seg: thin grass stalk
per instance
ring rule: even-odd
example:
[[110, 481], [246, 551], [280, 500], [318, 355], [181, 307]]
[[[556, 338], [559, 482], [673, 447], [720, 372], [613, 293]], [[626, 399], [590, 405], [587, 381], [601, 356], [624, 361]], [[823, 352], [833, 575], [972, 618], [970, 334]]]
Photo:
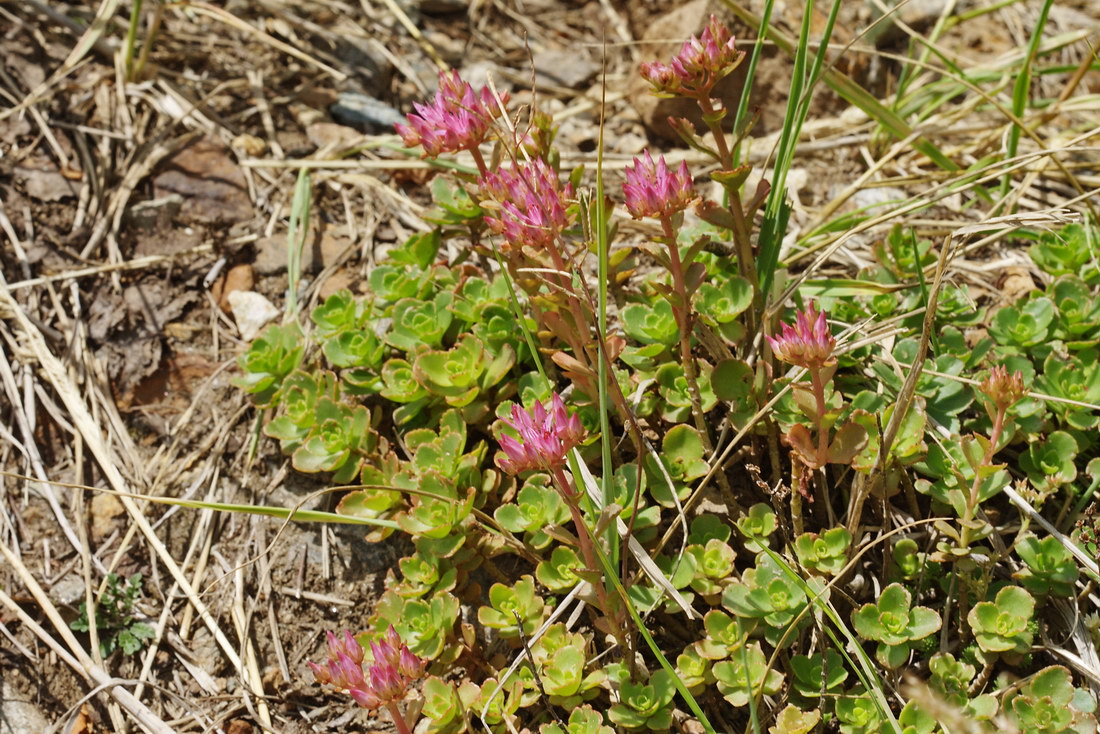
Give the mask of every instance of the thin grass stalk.
[[[609, 253], [609, 216], [604, 190], [603, 166], [604, 158], [604, 108], [601, 104], [601, 117], [598, 136], [595, 188], [595, 233], [597, 248], [598, 283], [597, 288], [598, 352], [597, 377], [600, 433], [601, 437], [601, 467], [600, 478], [604, 507], [611, 505], [614, 499], [612, 469], [612, 453], [609, 410], [608, 379], [615, 379], [609, 372], [605, 350], [608, 327], [607, 311], [608, 303]], [[610, 523], [607, 533], [607, 539], [612, 565], [617, 565], [619, 560], [619, 537], [614, 523]], [[606, 93], [606, 83], [601, 87]]]
[[[1034, 61], [1037, 56], [1053, 0], [1046, 0], [1043, 5], [1029, 41], [1028, 51], [1021, 68], [1017, 74], [1016, 81], [1013, 91], [1013, 102], [1012, 109], [1015, 116], [1020, 119], [1026, 109], [1031, 85], [1031, 72]], [[1006, 158], [1011, 158], [1015, 156], [1018, 149], [1020, 138], [1023, 131], [1022, 126], [1014, 124], [1010, 127], [1006, 148]], [[1008, 192], [1011, 185], [1011, 177], [1006, 174], [1001, 183], [1000, 193], [1003, 198]]]
[[[766, 0], [762, 13], [756, 41], [749, 59], [743, 91], [734, 118], [733, 127], [734, 135], [739, 135], [742, 126], [746, 122], [754, 79], [755, 72], [765, 44], [765, 38], [770, 22], [775, 0]], [[738, 144], [733, 152], [735, 165], [740, 162], [740, 153], [742, 145]], [[741, 142], [747, 141], [747, 135]]]
[[132, 70], [133, 72], [134, 52], [141, 15], [143, 0], [133, 0], [130, 15], [125, 44], [123, 51], [123, 66], [125, 73], [125, 77], [129, 81], [133, 79]]
[[296, 321], [298, 313], [298, 299], [297, 295], [301, 274], [301, 259], [305, 240], [308, 234], [312, 188], [308, 168], [302, 168], [299, 172], [292, 199], [287, 238], [288, 258], [288, 286], [287, 307], [284, 322]]

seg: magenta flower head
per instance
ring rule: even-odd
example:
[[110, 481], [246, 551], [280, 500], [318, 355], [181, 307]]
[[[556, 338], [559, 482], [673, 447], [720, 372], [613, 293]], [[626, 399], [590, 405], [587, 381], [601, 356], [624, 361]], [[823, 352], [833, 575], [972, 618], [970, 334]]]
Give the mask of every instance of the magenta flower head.
[[505, 434], [500, 436], [500, 443], [504, 456], [496, 461], [502, 470], [510, 474], [518, 474], [525, 471], [536, 469], [555, 471], [565, 466], [567, 453], [580, 444], [586, 435], [577, 415], [569, 415], [560, 396], [555, 393], [551, 399], [551, 407], [549, 411], [538, 401], [528, 413], [518, 405], [513, 406], [511, 420], [503, 420], [519, 434], [519, 440]]
[[551, 245], [565, 228], [571, 224], [571, 217], [568, 211], [568, 200], [574, 192], [570, 183], [562, 185], [556, 172], [540, 158], [529, 163], [516, 164], [507, 170], [503, 169], [483, 175], [479, 183], [482, 195], [497, 204], [489, 209], [484, 219], [490, 229], [513, 246], [540, 249]]
[[[422, 146], [427, 157], [477, 148], [486, 138], [492, 123], [500, 114], [500, 109], [490, 90], [485, 86], [478, 94], [470, 84], [462, 80], [457, 71], [440, 73], [438, 90], [431, 104], [413, 104], [416, 112], [407, 115], [408, 125], [399, 123], [394, 126], [407, 147]], [[506, 95], [501, 98], [507, 102]]]
[[374, 659], [366, 672], [363, 666], [364, 650], [349, 630], [345, 631], [342, 637], [327, 631], [329, 656], [324, 665], [308, 662], [317, 681], [346, 691], [362, 707], [372, 709], [401, 700], [412, 683], [423, 675], [424, 662], [410, 651], [391, 625], [383, 638], [371, 644]]
[[626, 179], [623, 188], [626, 207], [635, 219], [646, 217], [666, 218], [685, 209], [697, 198], [686, 162], [682, 162], [676, 171], [671, 171], [662, 155], [655, 163], [647, 149], [643, 159], [635, 158], [633, 167], [627, 166], [625, 170]]
[[680, 53], [673, 58], [670, 63], [647, 62], [640, 65], [640, 74], [653, 86], [656, 93], [662, 95], [679, 95], [692, 97], [708, 95], [715, 84], [735, 69], [744, 57], [744, 53], [736, 49], [735, 40], [727, 27], [712, 15], [702, 34], [698, 37], [693, 36], [683, 44]]
[[1021, 399], [1026, 393], [1022, 373], [1018, 370], [1011, 376], [1005, 366], [995, 366], [988, 377], [979, 385], [980, 389], [998, 408], [1006, 409]]
[[778, 337], [767, 337], [774, 353], [778, 359], [793, 365], [813, 370], [835, 363], [833, 352], [836, 344], [827, 324], [825, 313], [816, 311], [814, 304], [810, 301], [805, 310], [797, 312], [795, 325], [781, 324], [782, 334]]

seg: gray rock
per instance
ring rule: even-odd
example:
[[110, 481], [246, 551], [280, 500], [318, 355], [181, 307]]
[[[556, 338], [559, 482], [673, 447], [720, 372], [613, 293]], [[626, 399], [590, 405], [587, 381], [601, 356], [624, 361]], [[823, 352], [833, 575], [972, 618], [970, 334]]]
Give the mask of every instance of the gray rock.
[[405, 117], [398, 111], [391, 106], [370, 96], [353, 92], [344, 92], [339, 95], [337, 102], [330, 106], [329, 111], [334, 119], [344, 124], [354, 126], [367, 126], [377, 129], [392, 129], [393, 125], [400, 122], [405, 122]]
[[4, 734], [40, 734], [48, 727], [48, 722], [43, 712], [31, 701], [29, 696], [17, 689], [5, 675], [0, 682], [0, 731]]
[[533, 53], [533, 59], [537, 82], [575, 89], [592, 79], [599, 70], [599, 65], [594, 62], [587, 53], [579, 49], [568, 50], [548, 49]]

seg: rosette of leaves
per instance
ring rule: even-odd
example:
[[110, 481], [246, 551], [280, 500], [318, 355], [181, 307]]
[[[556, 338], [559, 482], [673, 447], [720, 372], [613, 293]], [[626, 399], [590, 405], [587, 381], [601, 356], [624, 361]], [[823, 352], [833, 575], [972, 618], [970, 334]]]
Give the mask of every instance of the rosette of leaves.
[[[1036, 380], [1039, 390], [1055, 397], [1088, 403], [1100, 402], [1100, 353], [1094, 347], [1076, 352], [1071, 359], [1053, 352], [1044, 359], [1042, 374]], [[1083, 430], [1095, 427], [1098, 419], [1094, 411], [1090, 409], [1058, 402], [1050, 402], [1049, 407], [1070, 427]]]
[[1047, 341], [1056, 312], [1054, 304], [1048, 297], [1035, 297], [1020, 305], [1002, 307], [994, 315], [989, 327], [989, 332], [998, 345], [1025, 351]]
[[364, 303], [360, 301], [347, 289], [341, 289], [327, 298], [312, 310], [310, 318], [314, 325], [313, 337], [323, 341], [346, 331], [359, 327], [367, 309]]
[[1082, 224], [1072, 223], [1058, 231], [1047, 231], [1040, 233], [1038, 239], [1029, 250], [1029, 255], [1035, 264], [1050, 275], [1057, 276], [1070, 274], [1077, 275], [1094, 258], [1092, 253], [1095, 246], [1095, 236]]
[[987, 694], [980, 695], [972, 699], [969, 698], [969, 687], [976, 674], [975, 666], [959, 660], [949, 653], [940, 652], [933, 655], [929, 662], [929, 670], [931, 674], [930, 686], [950, 704], [965, 711], [968, 717], [980, 720], [990, 720], [997, 712], [997, 701], [994, 696]]
[[453, 296], [450, 292], [440, 292], [432, 300], [419, 300], [415, 298], [403, 298], [395, 304], [392, 315], [392, 323], [385, 340], [396, 348], [411, 354], [424, 347], [435, 348], [442, 346], [443, 338], [453, 319], [453, 312], [449, 309]]
[[516, 713], [523, 703], [524, 685], [522, 680], [514, 678], [499, 686], [496, 678], [488, 678], [480, 685], [480, 695], [472, 708], [479, 714], [483, 723], [488, 725], [492, 731], [506, 731], [505, 722], [511, 721]]
[[458, 617], [460, 604], [457, 598], [448, 592], [435, 593], [430, 599], [406, 599], [392, 590], [384, 593], [375, 608], [375, 615], [372, 622], [372, 628], [380, 632], [392, 625], [413, 653], [426, 660], [439, 660], [452, 663], [462, 649], [459, 645], [447, 645], [451, 640], [454, 624]]
[[733, 653], [729, 659], [716, 663], [713, 667], [713, 674], [716, 679], [718, 690], [730, 704], [738, 707], [747, 705], [750, 698], [762, 695], [774, 695], [782, 688], [784, 677], [780, 671], [769, 668], [767, 659], [759, 643], [742, 647]]
[[[795, 583], [770, 555], [759, 554], [755, 568], [745, 569], [740, 582], [731, 583], [722, 595], [722, 606], [742, 619], [762, 621], [766, 626], [764, 633], [767, 641], [773, 645], [777, 644], [789, 627], [801, 616], [800, 626], [808, 625], [811, 615], [801, 615], [807, 605], [807, 597], [801, 586]], [[795, 635], [787, 635], [787, 644], [791, 642]]]
[[1005, 709], [1012, 721], [1029, 734], [1094, 734], [1097, 730], [1097, 721], [1094, 715], [1096, 702], [1088, 691], [1074, 688], [1069, 670], [1060, 666], [1050, 666], [1038, 672], [1019, 688], [1017, 693], [1006, 696]]
[[481, 689], [475, 684], [467, 681], [456, 687], [454, 683], [446, 682], [434, 676], [430, 676], [423, 683], [420, 693], [423, 700], [422, 717], [427, 720], [426, 734], [463, 734], [468, 731], [469, 722], [468, 715], [477, 699]]
[[1077, 442], [1071, 434], [1063, 431], [1055, 431], [1040, 442], [1033, 443], [1020, 456], [1020, 466], [1026, 473], [1031, 484], [1040, 491], [1049, 490], [1073, 481], [1077, 475], [1075, 461], [1079, 448]]
[[540, 728], [539, 734], [614, 734], [614, 729], [603, 724], [603, 716], [587, 704], [571, 711], [565, 729], [558, 723], [543, 724]]
[[1069, 597], [1073, 594], [1078, 575], [1078, 568], [1071, 553], [1057, 538], [1047, 537], [1041, 540], [1033, 536], [1028, 536], [1017, 542], [1015, 546], [1016, 553], [1025, 563], [1026, 567], [1014, 573], [1013, 577], [1032, 593], [1041, 596]]
[[415, 378], [412, 365], [406, 359], [392, 358], [383, 365], [381, 374], [382, 380], [381, 396], [389, 400], [400, 404], [393, 412], [394, 422], [400, 426], [416, 418], [429, 402], [430, 394]]
[[536, 594], [534, 579], [529, 575], [523, 575], [512, 587], [499, 583], [494, 583], [489, 592], [490, 606], [481, 606], [478, 610], [478, 620], [483, 626], [498, 630], [503, 639], [514, 638], [520, 635], [520, 625], [525, 636], [530, 637], [541, 623], [544, 617], [546, 608], [542, 598]]
[[620, 701], [612, 705], [607, 713], [612, 723], [631, 731], [666, 731], [672, 724], [672, 702], [675, 692], [675, 687], [670, 674], [663, 669], [655, 672], [646, 683], [635, 683], [628, 680], [622, 680], [619, 687]]
[[982, 651], [989, 653], [1026, 653], [1030, 648], [1033, 637], [1032, 621], [1034, 613], [1035, 601], [1031, 594], [1023, 588], [1012, 586], [1005, 586], [997, 594], [994, 601], [984, 601], [977, 604], [970, 610], [967, 620]]
[[881, 719], [879, 710], [870, 694], [862, 687], [858, 686], [847, 693], [838, 697], [835, 704], [835, 713], [840, 725], [841, 734], [876, 734], [880, 731]]
[[316, 419], [310, 433], [295, 450], [292, 456], [292, 464], [296, 470], [307, 473], [333, 472], [333, 481], [339, 484], [347, 483], [357, 476], [364, 462], [378, 447], [378, 435], [372, 428], [370, 412], [363, 405], [351, 406], [323, 396], [316, 402]]
[[324, 370], [309, 372], [298, 370], [287, 377], [283, 384], [283, 394], [280, 403], [280, 414], [264, 426], [264, 434], [279, 440], [283, 453], [292, 453], [312, 430], [318, 418], [317, 404], [323, 397], [335, 402], [339, 397], [339, 384], [334, 373]]
[[790, 666], [792, 675], [791, 688], [792, 701], [799, 705], [811, 705], [823, 698], [827, 702], [833, 700], [840, 694], [843, 684], [848, 679], [848, 673], [841, 655], [834, 650], [829, 649], [822, 654], [792, 656]]
[[694, 559], [695, 571], [690, 583], [692, 589], [705, 597], [710, 597], [721, 593], [731, 576], [736, 556], [735, 551], [726, 542], [712, 537], [705, 545], [695, 544], [687, 546], [685, 552]]
[[[451, 409], [444, 412], [439, 418], [438, 431], [428, 428], [414, 429], [404, 434], [403, 439], [406, 450], [413, 457], [406, 467], [413, 475], [419, 475], [429, 471], [433, 471], [450, 480], [460, 487], [473, 487], [484, 490], [481, 467], [487, 453], [487, 444], [480, 440], [470, 452], [465, 452], [467, 437], [467, 425], [459, 411]], [[490, 470], [483, 473], [495, 476], [495, 472]]]
[[769, 727], [769, 734], [809, 734], [815, 730], [821, 719], [821, 712], [816, 708], [810, 711], [803, 711], [792, 705], [787, 705], [776, 718], [775, 724]]
[[653, 360], [679, 341], [679, 329], [671, 306], [668, 301], [661, 299], [651, 304], [635, 303], [628, 304], [621, 313], [624, 333], [642, 346], [631, 349], [629, 355], [624, 354], [624, 358], [630, 363], [640, 366], [651, 365]]
[[1087, 284], [1076, 275], [1065, 275], [1060, 277], [1047, 289], [1057, 309], [1057, 320], [1056, 335], [1065, 341], [1069, 349], [1078, 349], [1094, 345], [1100, 337], [1100, 302]]
[[370, 327], [344, 332], [331, 338], [324, 343], [323, 352], [331, 365], [342, 368], [341, 379], [355, 391], [371, 394], [378, 392], [384, 384], [380, 375], [380, 368], [386, 347]]
[[500, 506], [494, 511], [494, 517], [504, 528], [513, 533], [523, 533], [523, 541], [534, 549], [540, 550], [547, 547], [553, 539], [547, 530], [561, 525], [569, 519], [569, 510], [559, 494], [550, 484], [549, 475], [536, 473], [527, 478], [514, 503], [507, 503]]
[[843, 526], [827, 530], [822, 533], [804, 533], [795, 539], [795, 549], [798, 560], [806, 568], [817, 573], [830, 576], [838, 573], [844, 566], [847, 561], [847, 550], [851, 542], [851, 535]]
[[457, 580], [457, 570], [450, 561], [431, 552], [419, 552], [399, 560], [398, 564], [403, 580], [392, 588], [401, 596], [409, 598], [417, 598], [453, 590]]
[[706, 687], [716, 682], [712, 670], [712, 661], [706, 657], [702, 655], [698, 646], [693, 645], [685, 649], [676, 659], [676, 672], [684, 684], [693, 695], [697, 695]]
[[704, 616], [704, 626], [707, 636], [696, 643], [696, 648], [700, 656], [710, 660], [719, 660], [724, 659], [742, 646], [747, 638], [747, 632], [745, 628], [737, 617], [733, 617], [720, 610], [710, 610]]
[[[710, 467], [704, 459], [705, 450], [702, 438], [694, 427], [684, 424], [673, 426], [665, 435], [662, 441], [662, 450], [659, 457], [646, 453], [644, 465], [651, 496], [664, 507], [676, 507], [677, 499], [683, 500], [690, 491], [690, 483], [706, 474]], [[669, 487], [669, 478], [673, 485]], [[662, 471], [662, 464], [667, 473]]]
[[422, 268], [388, 264], [382, 264], [373, 268], [368, 275], [368, 288], [381, 302], [393, 304], [403, 299], [420, 299], [430, 292], [432, 271]]
[[396, 519], [400, 528], [413, 537], [440, 540], [450, 536], [458, 529], [461, 536], [461, 527], [470, 515], [476, 496], [476, 490], [469, 487], [465, 497], [461, 497], [453, 481], [433, 471], [426, 471], [417, 478], [417, 492], [411, 492], [411, 505], [407, 510], [399, 514]]
[[285, 326], [271, 325], [250, 345], [249, 349], [238, 358], [238, 364], [243, 372], [241, 376], [234, 378], [233, 383], [252, 396], [253, 401], [257, 406], [265, 407], [277, 404], [280, 396], [280, 389], [284, 380], [300, 365], [305, 350], [301, 343], [302, 335], [296, 322]]
[[897, 668], [908, 660], [912, 643], [921, 640], [940, 629], [941, 621], [939, 614], [930, 608], [912, 605], [912, 595], [903, 585], [894, 583], [884, 588], [876, 604], [866, 604], [853, 614], [852, 621], [855, 631], [864, 639], [877, 642], [876, 658], [880, 664], [889, 669]]
[[430, 394], [442, 397], [447, 404], [453, 407], [462, 408], [469, 420], [475, 421], [487, 413], [489, 408], [485, 400], [475, 402], [482, 395], [501, 381], [515, 363], [515, 351], [506, 344], [495, 357], [487, 353], [482, 342], [475, 336], [466, 334], [449, 350], [430, 350], [419, 353], [413, 363], [413, 376]]
[[732, 343], [738, 343], [744, 338], [744, 328], [736, 318], [752, 304], [752, 286], [747, 280], [739, 276], [733, 276], [729, 278], [701, 284], [694, 297], [695, 310], [704, 323], [714, 328]]
[[550, 558], [540, 561], [536, 568], [536, 579], [544, 586], [553, 592], [560, 592], [571, 588], [581, 579], [577, 572], [584, 569], [584, 564], [573, 549], [565, 546], [556, 546], [552, 552]]
[[542, 684], [551, 704], [569, 709], [578, 706], [584, 701], [590, 700], [599, 694], [601, 685], [606, 678], [606, 674], [600, 667], [587, 674], [583, 673], [588, 662], [583, 641], [581, 645], [573, 644], [566, 645], [555, 651], [543, 664], [540, 676]]
[[[683, 367], [679, 362], [667, 362], [658, 368], [655, 376], [658, 386], [658, 392], [663, 402], [659, 404], [662, 419], [671, 423], [682, 423], [689, 419], [691, 411], [691, 393]], [[717, 397], [713, 392], [711, 375], [712, 367], [705, 362], [697, 361], [697, 380], [703, 413], [708, 412], [717, 405]]]
[[738, 529], [743, 535], [745, 548], [751, 552], [758, 553], [763, 548], [769, 546], [770, 537], [778, 527], [778, 521], [775, 513], [770, 506], [764, 503], [758, 503], [750, 507], [747, 513], [738, 519], [736, 523]]

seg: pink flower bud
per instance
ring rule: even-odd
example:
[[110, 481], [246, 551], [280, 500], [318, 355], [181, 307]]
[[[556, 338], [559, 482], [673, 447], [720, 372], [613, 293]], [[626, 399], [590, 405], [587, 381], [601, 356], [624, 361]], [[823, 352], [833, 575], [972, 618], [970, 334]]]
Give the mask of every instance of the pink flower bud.
[[693, 36], [684, 43], [679, 53], [667, 64], [656, 62], [644, 62], [640, 68], [641, 75], [653, 86], [656, 93], [663, 95], [679, 95], [693, 97], [708, 95], [716, 82], [734, 70], [744, 57], [744, 53], [736, 49], [735, 40], [727, 27], [712, 14], [707, 26], [699, 37]]
[[496, 203], [496, 207], [490, 208], [484, 219], [490, 230], [502, 237], [513, 247], [541, 249], [552, 245], [562, 231], [572, 223], [568, 210], [568, 200], [573, 192], [571, 184], [561, 185], [557, 174], [540, 158], [528, 164], [517, 164], [510, 168], [486, 174], [479, 182], [482, 196]]
[[627, 166], [625, 170], [626, 180], [623, 187], [626, 207], [636, 220], [645, 217], [668, 217], [687, 208], [696, 197], [691, 176], [685, 162], [681, 162], [679, 168], [674, 172], [670, 170], [663, 156], [654, 162], [648, 150], [645, 150], [643, 159], [634, 158], [634, 167]]
[[407, 147], [423, 146], [426, 157], [436, 157], [442, 154], [475, 148], [485, 141], [493, 122], [500, 114], [500, 109], [490, 90], [486, 86], [477, 94], [471, 85], [460, 78], [457, 71], [440, 73], [438, 90], [431, 104], [414, 104], [415, 113], [407, 114], [408, 125], [398, 123], [395, 127]]
[[341, 637], [329, 631], [327, 637], [329, 657], [324, 666], [312, 662], [308, 663], [318, 683], [332, 685], [347, 692], [360, 706], [371, 709], [403, 699], [411, 683], [423, 675], [424, 661], [411, 652], [394, 629], [391, 625], [382, 638], [371, 643], [374, 660], [366, 672], [363, 666], [364, 655], [362, 647], [348, 630]]
[[776, 357], [784, 362], [809, 369], [819, 369], [834, 362], [833, 353], [835, 342], [827, 325], [825, 312], [816, 312], [813, 302], [809, 302], [805, 310], [797, 312], [795, 325], [781, 324], [782, 334], [778, 337], [767, 336], [768, 340]]
[[511, 418], [503, 420], [519, 434], [519, 440], [507, 435], [500, 436], [500, 443], [504, 456], [498, 458], [497, 463], [503, 471], [513, 474], [535, 469], [554, 470], [565, 466], [567, 453], [582, 442], [586, 434], [577, 415], [569, 415], [559, 394], [552, 395], [550, 412], [540, 403], [536, 403], [529, 412], [517, 405], [513, 406]]
[[995, 366], [988, 377], [980, 384], [980, 390], [999, 408], [1006, 409], [1021, 399], [1026, 393], [1022, 372], [1017, 370], [1014, 374], [1010, 375], [1005, 366]]

